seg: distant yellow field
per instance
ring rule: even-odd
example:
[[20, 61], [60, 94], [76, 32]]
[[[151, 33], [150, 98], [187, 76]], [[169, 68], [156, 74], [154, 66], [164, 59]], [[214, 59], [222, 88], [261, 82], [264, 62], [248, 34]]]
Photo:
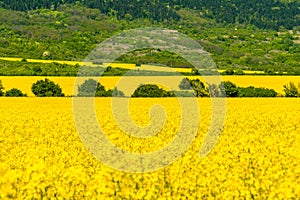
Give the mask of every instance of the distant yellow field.
[[[300, 82], [300, 76], [222, 76], [223, 81], [230, 81], [240, 86], [245, 87], [249, 86], [262, 87], [273, 89], [279, 93], [283, 93], [283, 85], [292, 82], [296, 83]], [[1, 80], [6, 90], [13, 88], [19, 88], [29, 96], [33, 96], [31, 89], [31, 85], [37, 81], [42, 79], [47, 78], [57, 83], [62, 87], [63, 91], [67, 96], [72, 94], [76, 77], [39, 77], [35, 76], [29, 77], [22, 77], [15, 76], [11, 77], [5, 76], [0, 76], [0, 80]], [[118, 86], [118, 88], [126, 93], [130, 91], [136, 87], [141, 83], [145, 83], [145, 81], [151, 83], [158, 83], [171, 85], [171, 89], [178, 89], [178, 83], [183, 77], [176, 77], [170, 76], [164, 77], [156, 76], [158, 77], [101, 77], [100, 82], [108, 89], [112, 89], [118, 82], [122, 78], [122, 82]], [[187, 78], [194, 79], [198, 78], [204, 81], [203, 77], [191, 76]], [[80, 84], [84, 81], [80, 82]]]
[[[102, 65], [96, 64], [92, 62], [72, 61], [52, 60], [32, 59], [25, 59], [29, 62], [40, 63], [51, 63], [55, 62], [61, 64], [75, 65], [78, 64], [81, 66], [84, 65], [93, 67], [97, 67], [101, 66], [102, 67], [106, 67], [110, 66], [114, 68], [116, 68], [131, 69], [129, 70], [135, 69], [151, 71], [170, 72], [175, 72], [173, 71], [182, 72], [187, 72], [185, 73], [191, 72], [191, 68], [172, 68], [165, 66], [160, 66], [144, 64], [137, 68], [135, 64], [125, 63], [103, 63]], [[20, 61], [23, 59], [22, 58], [2, 57], [0, 57], [0, 60], [13, 61]], [[253, 71], [245, 70], [243, 71], [247, 74], [264, 74], [264, 71]], [[226, 70], [218, 70], [220, 74]]]
[[120, 63], [103, 63], [103, 65], [101, 66], [105, 67], [112, 66], [110, 67], [117, 68], [115, 67], [126, 69], [135, 69], [136, 65], [134, 64]]
[[[76, 64], [83, 65], [89, 65], [89, 66], [93, 64], [90, 62], [86, 62], [72, 61], [68, 61], [54, 60], [50, 60], [34, 59], [27, 59], [26, 58], [27, 62], [40, 63], [51, 63], [55, 62], [61, 64], [76, 65]], [[0, 57], [1, 60], [12, 61], [20, 61], [23, 59], [21, 58], [4, 57]]]
[[[75, 65], [78, 64], [82, 66], [83, 65], [85, 65], [93, 67], [100, 67], [98, 66], [106, 67], [110, 66], [114, 68], [118, 68], [129, 69], [135, 69], [153, 71], [157, 71], [172, 72], [176, 71], [181, 72], [191, 72], [191, 69], [181, 68], [174, 68], [166, 67], [151, 65], [141, 65], [140, 67], [136, 67], [136, 65], [135, 64], [125, 63], [103, 63], [102, 65], [94, 64], [93, 63], [93, 62], [70, 61], [54, 60], [31, 59], [25, 59], [28, 61], [26, 62], [41, 63], [53, 63], [53, 62], [61, 64]], [[0, 57], [0, 60], [11, 61], [20, 61], [23, 59], [22, 58], [2, 57]]]

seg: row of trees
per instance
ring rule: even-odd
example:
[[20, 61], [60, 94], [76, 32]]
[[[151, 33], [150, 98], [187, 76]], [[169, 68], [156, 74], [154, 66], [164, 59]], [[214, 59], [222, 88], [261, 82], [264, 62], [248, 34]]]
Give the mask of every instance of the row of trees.
[[[207, 86], [198, 79], [191, 80], [187, 78], [184, 78], [179, 85], [180, 91], [169, 91], [152, 84], [141, 84], [134, 92], [131, 97], [190, 97], [194, 96], [199, 97], [272, 97], [278, 96], [278, 93], [272, 89], [260, 87], [257, 88], [253, 86], [245, 87], [240, 87], [229, 81], [222, 82], [218, 85], [212, 84]], [[125, 93], [115, 88], [106, 90], [104, 86], [100, 83], [93, 79], [88, 79], [78, 87], [78, 97], [113, 97], [111, 96], [119, 97], [124, 97]], [[62, 88], [57, 84], [47, 78], [43, 80], [39, 80], [35, 83], [32, 84], [31, 90], [36, 97], [63, 97], [66, 95], [62, 92]], [[300, 97], [300, 82], [298, 86], [291, 82], [283, 86], [286, 97]], [[1, 80], [0, 81], [0, 96], [15, 97], [22, 97], [27, 95], [17, 88], [13, 88], [5, 92]]]
[[222, 1], [208, 0], [198, 1], [200, 0], [157, 0], [153, 1], [149, 0], [127, 0], [123, 1], [105, 0], [51, 0], [29, 0], [25, 1], [17, 0], [0, 0], [0, 6], [6, 8], [22, 11], [26, 11], [43, 8], [52, 9], [59, 9], [60, 5], [67, 4], [79, 4], [91, 8], [99, 9], [103, 13], [115, 19], [123, 19], [130, 20], [140, 18], [146, 18], [151, 20], [160, 22], [179, 21], [180, 17], [176, 11], [182, 8], [187, 8], [199, 11], [201, 15], [215, 20], [222, 23], [243, 24], [251, 24], [261, 28], [276, 29], [277, 31], [280, 27], [284, 27], [287, 29], [291, 29], [295, 26], [299, 26], [300, 21], [298, 16], [299, 10], [299, 1], [286, 1], [270, 0], [266, 1], [258, 0], [247, 1], [241, 0]]
[[98, 9], [103, 13], [113, 18], [118, 19], [124, 19], [131, 20], [134, 18], [145, 18], [150, 19], [156, 21], [164, 21], [165, 19], [172, 20], [179, 20], [179, 16], [174, 9], [172, 9], [162, 2], [163, 1], [157, 0], [153, 1], [149, 0], [142, 0], [144, 1], [136, 0], [115, 1], [113, 0], [85, 0], [81, 1], [75, 0], [38, 0], [29, 0], [25, 1], [17, 0], [0, 0], [0, 6], [16, 10], [22, 11], [26, 11], [43, 8], [52, 9], [59, 9], [60, 5], [68, 4], [72, 4], [83, 5], [90, 8], [94, 8]]
[[[200, 79], [191, 80], [187, 78], [184, 78], [179, 85], [179, 89], [188, 91], [193, 90], [196, 97], [206, 97], [210, 96], [219, 97], [268, 97], [275, 97], [279, 95], [275, 90], [262, 87], [256, 87], [252, 86], [246, 87], [240, 87], [230, 81], [226, 81], [222, 82], [218, 85], [213, 84], [206, 87], [204, 83], [199, 80]], [[283, 86], [286, 97], [300, 97], [300, 83], [297, 89], [296, 85], [292, 82]]]

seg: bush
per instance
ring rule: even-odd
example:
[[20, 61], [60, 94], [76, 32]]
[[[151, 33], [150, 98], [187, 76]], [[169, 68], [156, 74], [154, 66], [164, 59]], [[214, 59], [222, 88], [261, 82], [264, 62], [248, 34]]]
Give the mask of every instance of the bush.
[[28, 95], [26, 94], [25, 94], [20, 90], [16, 88], [13, 88], [5, 92], [5, 96], [8, 97], [24, 97]]
[[235, 75], [245, 75], [245, 72], [241, 69], [239, 69], [235, 71], [234, 74]]
[[4, 95], [4, 91], [3, 90], [5, 89], [2, 84], [2, 81], [0, 79], [0, 96], [3, 96]]
[[33, 66], [32, 70], [36, 73], [41, 73], [42, 72], [42, 68], [39, 66]]
[[241, 87], [238, 88], [238, 96], [241, 97], [275, 97], [277, 96], [277, 92], [272, 89], [262, 88], [264, 87], [256, 88], [252, 86], [250, 86], [245, 88]]
[[136, 89], [132, 95], [132, 97], [173, 97], [175, 96], [174, 92], [170, 91], [167, 91], [163, 89], [158, 87], [157, 85], [149, 84], [142, 84]]
[[191, 71], [192, 74], [195, 75], [200, 75], [200, 73], [197, 69], [193, 68]]
[[102, 86], [96, 81], [92, 79], [87, 79], [89, 80], [85, 80], [85, 81], [82, 85], [78, 86], [78, 96], [84, 96], [88, 97], [91, 96], [95, 96], [96, 90], [97, 88], [97, 90], [101, 90], [103, 88], [104, 90], [104, 86]]
[[117, 97], [124, 97], [125, 96], [124, 92], [121, 91], [117, 89], [117, 88], [116, 86], [112, 92], [112, 96]]
[[290, 83], [283, 86], [284, 88], [285, 96], [288, 97], [295, 97], [300, 96], [300, 91], [299, 91], [300, 89], [298, 90], [296, 86], [293, 82], [290, 82]]
[[225, 95], [223, 91], [224, 89], [220, 86], [222, 85], [217, 86], [216, 84], [209, 84], [208, 87], [209, 93], [211, 97], [225, 97]]
[[235, 73], [233, 69], [229, 68], [231, 69], [226, 69], [225, 71], [220, 74], [224, 75], [234, 75], [234, 73]]
[[196, 98], [197, 97], [209, 97], [209, 91], [205, 84], [198, 79], [195, 79], [191, 80], [187, 78], [184, 78], [179, 85], [179, 88], [182, 90], [194, 90]]
[[46, 78], [45, 80], [39, 80], [35, 83], [32, 85], [31, 90], [34, 94], [35, 96], [40, 97], [62, 97], [64, 96], [64, 92], [63, 94], [62, 91], [61, 87], [57, 84], [56, 84], [52, 81]]
[[[221, 83], [225, 91], [225, 95], [224, 96], [226, 95], [226, 97], [237, 97], [238, 95], [238, 90], [237, 86], [233, 83], [229, 81], [226, 81]], [[222, 88], [221, 85], [220, 88]]]
[[195, 97], [196, 96], [194, 92], [192, 91], [173, 91], [177, 98], [178, 97]]
[[179, 85], [180, 90], [191, 90], [192, 88], [190, 84], [190, 82], [188, 78], [184, 78], [184, 80], [183, 78]]
[[89, 80], [85, 80], [85, 81], [82, 85], [78, 86], [78, 96], [85, 97], [94, 97], [92, 96], [99, 97], [103, 97], [120, 96], [124, 96], [124, 93], [116, 88], [113, 89], [115, 90], [111, 90], [111, 89], [106, 91], [104, 86], [100, 84], [100, 83], [93, 79], [87, 79]]

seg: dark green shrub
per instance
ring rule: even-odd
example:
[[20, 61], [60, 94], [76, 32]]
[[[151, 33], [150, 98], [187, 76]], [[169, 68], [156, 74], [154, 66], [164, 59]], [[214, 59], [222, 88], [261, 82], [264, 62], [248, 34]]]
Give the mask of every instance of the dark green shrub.
[[300, 96], [300, 92], [298, 90], [296, 86], [293, 82], [290, 82], [290, 83], [283, 86], [284, 88], [285, 96], [288, 97], [296, 97]]
[[0, 79], [0, 96], [3, 96], [4, 95], [4, 91], [3, 90], [5, 89], [2, 84], [2, 81]]
[[20, 90], [16, 88], [13, 88], [5, 92], [5, 96], [8, 97], [24, 97], [28, 95], [26, 94], [25, 94]]
[[194, 90], [196, 98], [197, 97], [207, 97], [209, 96], [209, 92], [207, 87], [205, 87], [204, 83], [199, 80], [200, 79], [195, 79], [191, 80], [187, 78], [184, 78], [179, 85], [179, 88], [182, 90]]
[[238, 95], [238, 89], [236, 85], [236, 84], [233, 83], [229, 81], [226, 81], [221, 83], [222, 85], [222, 86], [221, 88], [221, 84], [220, 87], [221, 89], [222, 87], [223, 87], [225, 91], [224, 90], [226, 97], [237, 97]]
[[121, 91], [116, 88], [118, 87], [115, 87], [112, 91], [112, 95], [110, 96], [119, 97], [124, 97], [125, 96], [124, 92]]
[[225, 89], [220, 86], [215, 85], [217, 84], [209, 84], [208, 87], [209, 93], [211, 97], [225, 97], [225, 95], [223, 91]]
[[173, 91], [177, 98], [178, 97], [195, 97], [196, 96], [194, 91]]
[[132, 97], [173, 97], [175, 96], [174, 92], [170, 91], [167, 91], [163, 89], [158, 87], [157, 85], [149, 84], [142, 84], [136, 89], [132, 95]]
[[197, 79], [193, 80], [189, 80], [190, 84], [195, 92], [196, 93], [196, 97], [208, 97], [209, 95], [208, 87], [207, 89], [204, 84], [204, 83], [199, 80], [200, 79]]
[[31, 90], [35, 95], [35, 96], [40, 97], [61, 97], [65, 96], [63, 92], [62, 94], [62, 90], [61, 87], [57, 84], [56, 84], [52, 81], [48, 80], [50, 79], [45, 78], [45, 80], [39, 80], [35, 83], [32, 85]]
[[220, 74], [224, 75], [234, 75], [234, 70], [232, 69], [226, 69], [225, 71]]
[[108, 89], [110, 90], [105, 90], [105, 87], [95, 80], [93, 79], [87, 79], [89, 80], [85, 80], [85, 81], [82, 85], [78, 86], [78, 96], [87, 97], [94, 97], [92, 96], [99, 97], [103, 97], [120, 96], [124, 96], [124, 93], [116, 88], [113, 89], [115, 90]]
[[250, 86], [245, 88], [243, 87], [239, 87], [238, 90], [238, 96], [241, 97], [275, 97], [277, 96], [277, 92], [272, 89], [262, 88], [264, 87], [256, 88], [252, 86]]
[[180, 90], [191, 90], [192, 88], [190, 82], [188, 78], [184, 78], [184, 80], [183, 78], [179, 85]]
[[245, 72], [241, 69], [239, 69], [235, 71], [234, 74], [235, 75], [245, 75]]

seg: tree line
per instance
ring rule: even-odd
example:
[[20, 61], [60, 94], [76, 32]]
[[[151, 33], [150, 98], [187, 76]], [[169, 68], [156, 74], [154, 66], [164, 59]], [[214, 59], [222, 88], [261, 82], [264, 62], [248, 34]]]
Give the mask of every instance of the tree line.
[[140, 18], [144, 18], [159, 22], [179, 21], [180, 17], [176, 11], [182, 8], [186, 8], [199, 11], [202, 16], [213, 19], [220, 23], [243, 24], [251, 24], [261, 28], [278, 30], [282, 27], [287, 29], [291, 29], [295, 26], [299, 26], [300, 22], [299, 15], [299, 9], [300, 5], [299, 1], [288, 1], [284, 2], [276, 0], [267, 0], [269, 1], [255, 0], [248, 1], [242, 0], [221, 1], [209, 0], [142, 0], [116, 0], [60, 0], [29, 0], [25, 1], [19, 0], [0, 0], [0, 6], [6, 8], [22, 11], [26, 11], [43, 8], [52, 9], [58, 9], [60, 5], [67, 4], [79, 4], [91, 8], [99, 9], [103, 13], [113, 18], [130, 20]]
[[[280, 95], [275, 90], [262, 87], [256, 87], [252, 86], [246, 87], [240, 87], [229, 81], [222, 81], [219, 85], [211, 84], [206, 85], [198, 79], [193, 79], [183, 78], [178, 86], [180, 90], [178, 91], [168, 91], [153, 84], [140, 84], [131, 96], [132, 97], [275, 97]], [[110, 89], [106, 90], [103, 85], [95, 80], [90, 78], [82, 84], [78, 86], [78, 97], [126, 97], [123, 91], [118, 90], [118, 88]], [[32, 84], [31, 90], [36, 97], [63, 97], [65, 96], [60, 85], [46, 78], [43, 80], [39, 80]], [[283, 86], [283, 90], [285, 94], [285, 97], [300, 97], [300, 83], [298, 83], [298, 87], [292, 82], [291, 82]], [[6, 91], [0, 79], [0, 96], [13, 97], [23, 97], [28, 96], [17, 88], [13, 88]]]

